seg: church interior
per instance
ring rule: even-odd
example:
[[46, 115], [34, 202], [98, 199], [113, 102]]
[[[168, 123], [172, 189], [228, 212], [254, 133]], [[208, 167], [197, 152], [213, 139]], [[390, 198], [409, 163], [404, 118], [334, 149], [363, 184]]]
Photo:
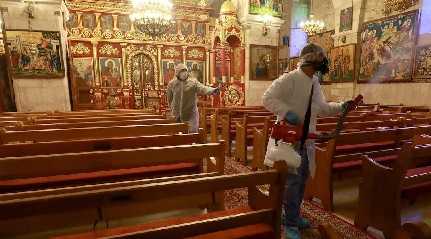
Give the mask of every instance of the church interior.
[[[431, 0], [0, 0], [0, 238], [35, 239], [145, 238], [242, 239], [431, 239], [431, 23]], [[263, 99], [274, 84], [305, 70], [303, 50], [309, 43], [320, 46], [327, 61], [328, 74], [309, 76], [314, 82], [302, 126], [293, 132], [279, 121], [280, 115], [265, 104]], [[285, 203], [291, 199], [286, 193], [291, 175], [299, 166], [290, 166], [288, 156], [269, 166], [267, 161], [273, 151], [281, 152], [280, 139], [290, 147], [299, 142], [307, 147], [305, 158], [315, 157], [315, 168], [306, 182], [299, 214], [311, 224], [294, 237], [287, 233]], [[195, 120], [183, 120], [183, 87], [181, 91], [180, 117], [172, 100], [175, 83], [186, 85], [178, 72], [184, 72], [197, 89], [209, 89], [216, 93], [198, 95], [188, 101], [196, 105]], [[315, 83], [320, 85], [323, 99], [329, 102], [346, 102], [335, 116], [320, 115], [313, 121]], [[310, 152], [307, 137], [289, 144], [290, 136], [303, 130], [309, 138], [313, 124], [317, 133]], [[288, 109], [280, 118], [288, 120]], [[190, 124], [196, 124], [198, 131], [191, 130]], [[290, 98], [283, 94], [280, 100]]]

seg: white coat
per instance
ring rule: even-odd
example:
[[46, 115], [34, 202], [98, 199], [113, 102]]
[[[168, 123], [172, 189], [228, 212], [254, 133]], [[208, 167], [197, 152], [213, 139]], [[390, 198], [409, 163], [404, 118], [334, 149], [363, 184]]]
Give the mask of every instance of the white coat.
[[188, 123], [189, 127], [189, 133], [197, 133], [199, 128], [199, 116], [197, 104], [198, 99], [197, 96], [200, 95], [209, 95], [214, 92], [215, 88], [209, 87], [204, 85], [196, 80], [197, 79], [190, 78], [186, 80], [180, 80], [176, 77], [171, 81], [170, 81], [167, 87], [167, 97], [172, 116], [180, 122]]
[[[289, 111], [296, 113], [299, 117], [301, 124], [303, 123], [308, 106], [312, 86], [314, 86], [311, 110], [310, 128], [310, 133], [315, 133], [316, 131], [317, 116], [326, 116], [335, 115], [341, 112], [342, 108], [342, 103], [328, 103], [323, 95], [319, 81], [317, 77], [310, 78], [298, 66], [298, 69], [284, 74], [274, 81], [270, 87], [266, 91], [263, 96], [263, 106], [278, 116], [278, 120], [282, 120]], [[315, 146], [313, 140], [307, 140], [306, 145], [310, 168], [311, 175], [314, 176], [316, 171], [315, 154]]]

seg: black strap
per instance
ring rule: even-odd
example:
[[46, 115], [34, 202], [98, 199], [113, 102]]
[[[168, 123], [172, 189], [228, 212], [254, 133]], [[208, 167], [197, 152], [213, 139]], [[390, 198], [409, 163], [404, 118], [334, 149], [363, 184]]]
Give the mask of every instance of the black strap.
[[314, 90], [314, 85], [313, 83], [311, 90], [308, 106], [304, 121], [303, 128], [303, 133], [301, 139], [300, 150], [302, 151], [304, 147], [306, 141], [308, 137], [309, 132], [309, 128], [311, 119], [311, 109], [312, 101]]

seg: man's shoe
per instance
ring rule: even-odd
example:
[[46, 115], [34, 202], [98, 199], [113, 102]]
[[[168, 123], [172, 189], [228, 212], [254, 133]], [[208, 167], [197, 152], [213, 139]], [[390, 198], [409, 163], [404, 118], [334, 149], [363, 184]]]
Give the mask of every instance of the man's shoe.
[[311, 226], [310, 221], [308, 219], [301, 217], [300, 218], [298, 221], [298, 226], [299, 230], [309, 229]]
[[285, 230], [285, 239], [301, 239], [300, 233], [298, 228], [294, 227], [286, 227]]

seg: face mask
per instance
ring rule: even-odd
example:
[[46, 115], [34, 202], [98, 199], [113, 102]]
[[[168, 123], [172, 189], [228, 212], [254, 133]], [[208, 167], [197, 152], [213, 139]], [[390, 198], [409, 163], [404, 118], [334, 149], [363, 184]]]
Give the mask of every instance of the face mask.
[[181, 73], [180, 71], [178, 78], [181, 80], [186, 80], [189, 76], [189, 75], [187, 71], [182, 71]]
[[317, 63], [315, 66], [315, 70], [319, 72], [323, 75], [327, 74], [328, 72], [329, 74], [329, 60], [325, 57], [323, 61], [321, 63]]

